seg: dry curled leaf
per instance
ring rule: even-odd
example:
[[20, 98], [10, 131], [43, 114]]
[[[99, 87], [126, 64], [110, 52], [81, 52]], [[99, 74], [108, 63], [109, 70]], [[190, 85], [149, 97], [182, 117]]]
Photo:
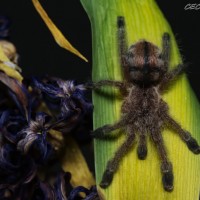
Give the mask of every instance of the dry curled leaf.
[[10, 62], [10, 61], [6, 55], [5, 54], [3, 50], [3, 48], [0, 44], [0, 70], [6, 73], [7, 75], [16, 79], [20, 82], [24, 79], [23, 78], [19, 72], [15, 69], [9, 65], [8, 66], [8, 62]]
[[0, 82], [1, 82], [13, 93], [11, 93], [13, 98], [17, 105], [19, 107], [23, 114], [25, 114], [25, 115], [28, 120], [28, 99], [25, 90], [21, 84], [15, 79], [10, 77], [4, 73], [2, 72], [0, 72]]
[[58, 45], [67, 50], [73, 53], [84, 60], [84, 61], [88, 62], [88, 60], [76, 49], [75, 49], [63, 35], [61, 32], [55, 25], [49, 17], [43, 8], [38, 0], [32, 0], [33, 3], [37, 11], [40, 15], [49, 29]]

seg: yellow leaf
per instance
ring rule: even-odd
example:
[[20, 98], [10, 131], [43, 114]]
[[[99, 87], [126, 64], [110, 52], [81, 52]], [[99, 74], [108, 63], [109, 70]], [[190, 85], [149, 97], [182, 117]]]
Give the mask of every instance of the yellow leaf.
[[[171, 29], [157, 5], [155, 0], [81, 0], [82, 3], [88, 14], [91, 21], [93, 37], [93, 80], [122, 80], [121, 67], [119, 61], [117, 30], [117, 16], [124, 16], [126, 21], [128, 46], [129, 46], [142, 39], [149, 41], [161, 48], [163, 32], [168, 32], [171, 37], [171, 55], [170, 66], [174, 67], [181, 62], [181, 56]], [[160, 172], [160, 160], [156, 148], [149, 139], [148, 142], [148, 156], [144, 161], [138, 160], [136, 146], [123, 158], [110, 186], [106, 189], [98, 189], [104, 196], [106, 200], [198, 200], [200, 188], [200, 156], [192, 153], [175, 132], [167, 129], [162, 132], [169, 159], [173, 163], [174, 179], [174, 190], [171, 192], [167, 192], [163, 189], [162, 180], [162, 176]], [[200, 118], [200, 106], [191, 88], [185, 74], [176, 81], [162, 97], [169, 105], [171, 116], [181, 124], [183, 128], [191, 132], [192, 136], [200, 142], [200, 128], [199, 124]], [[107, 88], [102, 88], [102, 92], [110, 92], [114, 98], [109, 98], [105, 95], [100, 95], [102, 94], [94, 91], [93, 102], [95, 107], [94, 112], [94, 127], [95, 129], [106, 124], [111, 124], [119, 120], [121, 112], [121, 100], [115, 96], [115, 90]], [[122, 133], [122, 136], [116, 140], [95, 140], [95, 158], [97, 185], [101, 181], [104, 170], [109, 159], [113, 157], [115, 152], [124, 141], [125, 137]]]
[[4, 72], [9, 76], [16, 79], [20, 82], [21, 82], [23, 78], [20, 73], [13, 68], [12, 68], [7, 64], [5, 63], [9, 62], [10, 62], [10, 61], [4, 53], [2, 48], [0, 44], [0, 70]]
[[65, 137], [65, 144], [62, 152], [61, 152], [63, 156], [62, 157], [61, 161], [62, 163], [62, 167], [65, 172], [69, 172], [72, 174], [71, 183], [73, 187], [79, 186], [81, 185], [87, 188], [89, 188], [93, 185], [95, 185], [95, 181], [92, 174], [91, 173], [83, 156], [76, 142], [73, 138], [68, 135], [66, 136]]
[[76, 49], [75, 49], [63, 35], [61, 32], [55, 25], [49, 17], [41, 5], [38, 0], [32, 0], [33, 3], [37, 11], [40, 15], [51, 32], [54, 38], [58, 45], [67, 50], [73, 53], [81, 58], [87, 62], [89, 61]]

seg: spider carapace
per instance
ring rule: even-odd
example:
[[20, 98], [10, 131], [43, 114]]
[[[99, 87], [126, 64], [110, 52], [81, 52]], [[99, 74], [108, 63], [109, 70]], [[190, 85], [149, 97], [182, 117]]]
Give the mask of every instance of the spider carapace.
[[124, 77], [124, 81], [108, 80], [102, 80], [92, 84], [92, 89], [98, 89], [103, 86], [110, 86], [119, 88], [124, 98], [121, 110], [121, 117], [117, 123], [104, 125], [93, 132], [94, 138], [105, 139], [113, 131], [117, 129], [123, 129], [126, 134], [126, 139], [117, 150], [112, 158], [108, 162], [101, 181], [100, 186], [104, 188], [108, 187], [111, 183], [114, 175], [118, 168], [120, 162], [123, 157], [133, 146], [136, 137], [138, 138], [137, 153], [139, 159], [144, 160], [147, 155], [147, 137], [150, 137], [156, 147], [160, 157], [162, 178], [163, 186], [166, 191], [173, 191], [173, 167], [168, 157], [162, 135], [162, 128], [169, 127], [176, 132], [191, 151], [195, 154], [200, 154], [200, 147], [196, 140], [192, 137], [190, 133], [182, 128], [168, 113], [168, 104], [162, 100], [161, 95], [164, 88], [171, 83], [184, 71], [184, 65], [180, 64], [171, 70], [169, 70], [170, 41], [170, 37], [168, 33], [164, 33], [162, 37], [162, 50], [150, 42], [142, 39], [128, 48], [126, 38], [125, 22], [124, 17], [117, 17], [119, 52], [120, 61]]

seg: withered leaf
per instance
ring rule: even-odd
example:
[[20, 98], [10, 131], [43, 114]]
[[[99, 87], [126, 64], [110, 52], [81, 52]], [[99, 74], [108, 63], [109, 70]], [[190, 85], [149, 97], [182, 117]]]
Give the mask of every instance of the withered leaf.
[[40, 15], [43, 20], [49, 29], [58, 45], [67, 50], [73, 53], [81, 58], [85, 61], [88, 62], [88, 60], [76, 49], [71, 45], [69, 41], [65, 38], [61, 32], [52, 21], [47, 14], [43, 8], [38, 0], [32, 0], [33, 3], [37, 11]]
[[3, 72], [0, 72], [0, 82], [1, 82], [12, 92], [10, 93], [13, 99], [21, 111], [26, 117], [28, 120], [28, 99], [25, 88], [23, 88], [23, 86], [19, 81], [15, 79], [10, 77]]
[[23, 78], [19, 72], [8, 65], [7, 62], [11, 62], [9, 60], [3, 51], [2, 47], [1, 46], [0, 44], [0, 70], [4, 71], [7, 75], [16, 79], [21, 82]]

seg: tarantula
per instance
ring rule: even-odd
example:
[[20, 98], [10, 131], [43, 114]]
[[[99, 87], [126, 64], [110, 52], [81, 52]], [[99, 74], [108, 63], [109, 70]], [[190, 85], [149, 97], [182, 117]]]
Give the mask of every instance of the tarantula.
[[173, 170], [172, 163], [169, 161], [161, 132], [166, 125], [179, 134], [180, 138], [185, 142], [188, 148], [195, 154], [200, 154], [200, 147], [197, 142], [188, 131], [184, 130], [168, 113], [168, 105], [161, 97], [161, 93], [165, 87], [180, 75], [184, 70], [184, 65], [180, 64], [168, 72], [169, 65], [170, 47], [170, 37], [168, 33], [164, 33], [162, 39], [162, 51], [152, 43], [145, 40], [141, 40], [127, 48], [126, 34], [124, 17], [120, 16], [117, 20], [120, 61], [124, 76], [124, 81], [108, 80], [102, 80], [92, 83], [92, 89], [98, 89], [103, 86], [110, 86], [119, 88], [124, 98], [121, 109], [121, 117], [119, 121], [113, 124], [107, 124], [93, 131], [93, 137], [105, 140], [109, 133], [117, 129], [126, 129], [126, 138], [123, 144], [116, 151], [113, 158], [109, 160], [103, 175], [100, 185], [102, 188], [106, 188], [111, 184], [114, 174], [117, 170], [120, 162], [123, 157], [133, 146], [136, 136], [138, 137], [137, 155], [139, 159], [144, 160], [147, 155], [147, 136], [149, 136], [157, 148], [161, 162], [161, 169], [163, 186], [166, 191], [173, 191]]

